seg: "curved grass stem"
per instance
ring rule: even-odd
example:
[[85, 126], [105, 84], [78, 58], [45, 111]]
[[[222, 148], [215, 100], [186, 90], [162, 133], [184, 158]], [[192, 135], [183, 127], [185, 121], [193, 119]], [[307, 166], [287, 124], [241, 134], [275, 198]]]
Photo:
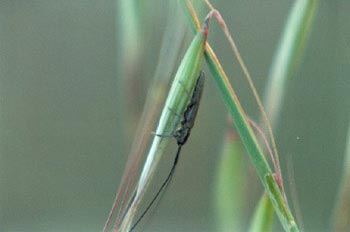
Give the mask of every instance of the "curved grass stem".
[[[206, 50], [204, 55], [208, 66], [213, 76], [215, 82], [223, 99], [225, 105], [236, 127], [238, 133], [248, 153], [262, 183], [273, 205], [275, 211], [279, 218], [282, 225], [286, 231], [299, 231], [288, 205], [285, 201], [284, 195], [281, 191], [280, 187], [276, 181], [274, 175], [265, 158], [254, 134], [249, 124], [243, 109], [228, 79], [215, 54], [208, 43], [206, 45]], [[179, 1], [184, 7], [192, 28], [196, 32], [196, 25], [198, 25], [198, 20], [191, 4], [189, 1]]]
[[[190, 46], [184, 56], [175, 76], [162, 111], [155, 134], [160, 135], [168, 135], [173, 133], [180, 120], [179, 115], [182, 115], [189, 99], [188, 91], [193, 89], [198, 75], [201, 62], [203, 58], [203, 54], [208, 31], [208, 27], [205, 23], [200, 30], [196, 34]], [[153, 140], [144, 165], [135, 191], [135, 195], [125, 211], [121, 223], [116, 225], [116, 229], [123, 232], [131, 229], [132, 222], [138, 207], [154, 174], [156, 168], [164, 151], [169, 141], [168, 137], [154, 136]]]

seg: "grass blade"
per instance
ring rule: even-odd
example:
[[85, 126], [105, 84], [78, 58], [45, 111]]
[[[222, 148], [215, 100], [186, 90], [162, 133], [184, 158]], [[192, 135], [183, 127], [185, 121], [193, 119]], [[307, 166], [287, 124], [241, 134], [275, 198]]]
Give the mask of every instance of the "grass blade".
[[119, 204], [119, 210], [116, 219], [116, 223], [118, 223], [128, 197], [129, 197], [129, 192], [134, 185], [135, 177], [146, 149], [146, 147], [150, 140], [149, 132], [154, 128], [155, 122], [166, 92], [167, 85], [176, 63], [185, 33], [184, 23], [175, 22], [173, 19], [179, 17], [179, 10], [175, 2], [171, 2], [169, 8], [169, 12], [167, 20], [167, 25], [163, 37], [159, 58], [154, 76], [146, 97], [144, 108], [136, 130], [136, 136], [132, 144], [128, 159], [121, 182], [103, 231], [106, 231], [111, 220], [114, 212]]
[[[217, 167], [216, 187], [214, 188], [216, 216], [219, 231], [243, 231], [243, 225], [242, 221], [243, 217], [244, 187], [245, 180], [244, 179], [244, 166], [242, 160], [243, 156], [242, 151], [243, 147], [238, 137], [233, 128], [231, 128], [226, 131], [226, 136], [221, 153], [219, 157], [219, 163]], [[229, 125], [232, 125], [231, 120]]]
[[[188, 100], [188, 91], [193, 89], [199, 70], [200, 65], [203, 57], [204, 46], [206, 41], [207, 32], [207, 28], [205, 24], [202, 29], [198, 31], [186, 53], [178, 69], [171, 87], [155, 133], [159, 135], [172, 135], [180, 119], [178, 115], [182, 115]], [[126, 212], [120, 227], [118, 231], [128, 231], [131, 226], [132, 220], [135, 215], [138, 206], [154, 174], [154, 171], [169, 140], [169, 138], [159, 137], [161, 136], [155, 136], [143, 168], [136, 190], [135, 195]]]
[[[205, 58], [210, 71], [218, 88], [225, 105], [234, 123], [240, 137], [248, 153], [262, 183], [274, 207], [275, 211], [279, 218], [282, 225], [286, 231], [299, 231], [289, 208], [289, 207], [284, 200], [284, 197], [280, 190], [271, 170], [265, 158], [254, 134], [248, 122], [242, 107], [235, 93], [230, 84], [226, 75], [215, 54], [208, 43], [206, 46]], [[197, 28], [198, 24], [198, 20], [193, 9], [189, 3], [189, 1], [179, 1], [184, 6], [192, 28]], [[265, 178], [270, 177], [272, 178]]]
[[255, 211], [254, 215], [250, 224], [251, 226], [249, 230], [249, 232], [264, 232], [271, 231], [271, 228], [273, 220], [273, 208], [271, 202], [269, 198], [266, 194], [263, 194]]
[[312, 23], [312, 19], [316, 8], [317, 2], [316, 0], [299, 0], [294, 2], [294, 5], [290, 13], [285, 27], [283, 32], [272, 63], [265, 91], [264, 105], [272, 128], [276, 129], [276, 123], [280, 114], [280, 111], [284, 96], [285, 90], [287, 86], [287, 81], [295, 70], [296, 65], [302, 56], [302, 51], [306, 43], [307, 39]]
[[135, 87], [139, 70], [143, 52], [143, 42], [139, 15], [142, 10], [139, 6], [138, 2], [134, 0], [121, 0], [115, 2], [115, 5], [117, 12], [118, 19], [116, 24], [117, 28], [116, 27], [117, 35], [116, 33], [117, 43], [117, 55], [118, 61], [117, 76], [120, 77], [120, 86], [124, 87], [119, 90], [120, 96], [118, 97], [127, 99], [124, 108], [129, 108], [129, 111], [123, 111], [124, 115], [123, 116], [125, 121], [123, 129], [127, 135], [131, 135], [135, 130], [135, 122], [139, 115], [139, 113], [127, 106], [134, 106], [137, 100], [137, 95], [131, 90]]

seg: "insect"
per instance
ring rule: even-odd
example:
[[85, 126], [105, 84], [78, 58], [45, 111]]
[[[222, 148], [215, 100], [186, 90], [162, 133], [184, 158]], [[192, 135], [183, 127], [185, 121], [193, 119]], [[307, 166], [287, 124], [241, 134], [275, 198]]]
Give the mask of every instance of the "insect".
[[[204, 84], [205, 79], [204, 72], [201, 71], [196, 81], [195, 86], [192, 92], [191, 98], [183, 113], [183, 118], [180, 123], [180, 127], [176, 130], [172, 136], [177, 140], [177, 144], [178, 146], [174, 161], [170, 172], [158, 191], [139, 218], [130, 229], [130, 232], [133, 231], [138, 224], [146, 214], [149, 210], [160, 194], [165, 187], [166, 187], [174, 173], [178, 161], [182, 146], [186, 143], [190, 135], [190, 132], [193, 127], [199, 107], [200, 100], [203, 92]], [[160, 136], [167, 137], [167, 135], [155, 135]]]

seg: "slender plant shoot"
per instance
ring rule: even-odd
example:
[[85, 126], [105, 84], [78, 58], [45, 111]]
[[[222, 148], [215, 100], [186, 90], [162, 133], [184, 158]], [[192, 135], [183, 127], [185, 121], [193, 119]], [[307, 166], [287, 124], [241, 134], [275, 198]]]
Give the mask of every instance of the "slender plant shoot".
[[[174, 173], [182, 147], [187, 141], [189, 137], [191, 129], [193, 128], [196, 117], [199, 107], [200, 100], [203, 92], [204, 84], [205, 79], [204, 72], [201, 71], [196, 81], [194, 88], [192, 92], [191, 98], [184, 112], [182, 121], [180, 122], [180, 126], [175, 132], [172, 136], [174, 136], [177, 141], [178, 148], [175, 157], [171, 170], [163, 183], [153, 198], [139, 218], [131, 228], [129, 232], [133, 231], [149, 210], [153, 204], [167, 185], [171, 179]], [[168, 135], [159, 135], [155, 135], [163, 137]]]
[[[203, 58], [205, 45], [208, 32], [208, 25], [205, 21], [197, 32], [185, 54], [178, 68], [171, 86], [163, 108], [158, 123], [155, 133], [161, 135], [171, 134], [175, 131], [177, 126], [181, 122], [181, 117], [186, 109], [189, 102], [190, 93], [195, 87], [197, 78], [200, 71], [200, 65]], [[120, 215], [124, 215], [122, 217], [118, 217], [113, 227], [113, 231], [130, 231], [133, 219], [137, 211], [137, 209], [155, 173], [155, 170], [166, 147], [170, 140], [162, 138], [165, 136], [155, 136], [150, 145], [138, 182], [135, 187], [134, 193], [131, 197], [128, 206], [119, 209]], [[186, 120], [187, 122], [192, 120]]]
[[[213, 50], [207, 42], [204, 56], [207, 62], [208, 67], [212, 74], [214, 80], [222, 95], [223, 100], [236, 127], [238, 133], [247, 151], [263, 185], [274, 207], [276, 213], [285, 231], [299, 231], [298, 227], [294, 219], [288, 204], [285, 199], [282, 182], [280, 176], [281, 171], [277, 170], [273, 173], [265, 157], [254, 133], [248, 121], [245, 113], [219, 61]], [[182, 3], [187, 14], [193, 30], [195, 33], [199, 27], [199, 21], [190, 0], [184, 0], [179, 2]], [[248, 73], [246, 67], [242, 62], [241, 55], [237, 55], [237, 48], [233, 42], [232, 44], [232, 37], [229, 39], [227, 27], [223, 20], [218, 20], [219, 24], [225, 28], [224, 32], [228, 39], [231, 47], [236, 55], [238, 62], [242, 67], [244, 75]], [[206, 19], [207, 24], [211, 16], [222, 19], [217, 11], [213, 7], [209, 7], [211, 10]], [[274, 151], [276, 147], [271, 138], [271, 142]], [[273, 177], [273, 179], [266, 179], [267, 176]], [[268, 130], [271, 137], [271, 131], [272, 130]], [[276, 164], [278, 161], [276, 155]], [[280, 174], [277, 177], [276, 173]]]

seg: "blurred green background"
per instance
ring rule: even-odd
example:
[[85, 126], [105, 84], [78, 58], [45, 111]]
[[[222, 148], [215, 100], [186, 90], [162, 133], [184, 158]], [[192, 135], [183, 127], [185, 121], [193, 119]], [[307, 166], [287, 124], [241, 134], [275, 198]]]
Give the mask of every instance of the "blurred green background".
[[[168, 2], [159, 0], [144, 1], [140, 6], [142, 62], [137, 67], [137, 105], [128, 106], [122, 96], [119, 44], [120, 22], [116, 1], [112, 0], [97, 1], [39, 0], [33, 1], [1, 0], [0, 8], [0, 231], [100, 231], [106, 219], [117, 189], [134, 135], [134, 131], [125, 132], [125, 113], [131, 109], [141, 114], [148, 83], [154, 73], [167, 14]], [[350, 113], [350, 1], [319, 1], [308, 42], [296, 73], [289, 83], [280, 121], [275, 133], [282, 164], [285, 168], [288, 158], [292, 157], [305, 231], [329, 231], [329, 223], [340, 178]], [[216, 231], [212, 201], [215, 171], [222, 142], [226, 116], [226, 110], [209, 74], [198, 119], [190, 140], [185, 147], [173, 181], [158, 206], [138, 229], [138, 231]], [[262, 97], [267, 75], [278, 40], [293, 1], [255, 1], [212, 1], [224, 16]], [[210, 30], [209, 40], [228, 74], [247, 113], [254, 118], [259, 118], [256, 106], [241, 72], [217, 23], [213, 21]], [[247, 224], [262, 190], [249, 161], [246, 157], [251, 178], [247, 180], [246, 187], [249, 191], [245, 212]], [[169, 170], [175, 148], [175, 141], [169, 148], [169, 154], [160, 169], [160, 177], [155, 180], [155, 189]], [[187, 47], [192, 36], [189, 30], [183, 46]], [[276, 231], [282, 230], [276, 221]], [[202, 10], [200, 17], [204, 17], [206, 11]], [[208, 72], [203, 62], [204, 71]]]

